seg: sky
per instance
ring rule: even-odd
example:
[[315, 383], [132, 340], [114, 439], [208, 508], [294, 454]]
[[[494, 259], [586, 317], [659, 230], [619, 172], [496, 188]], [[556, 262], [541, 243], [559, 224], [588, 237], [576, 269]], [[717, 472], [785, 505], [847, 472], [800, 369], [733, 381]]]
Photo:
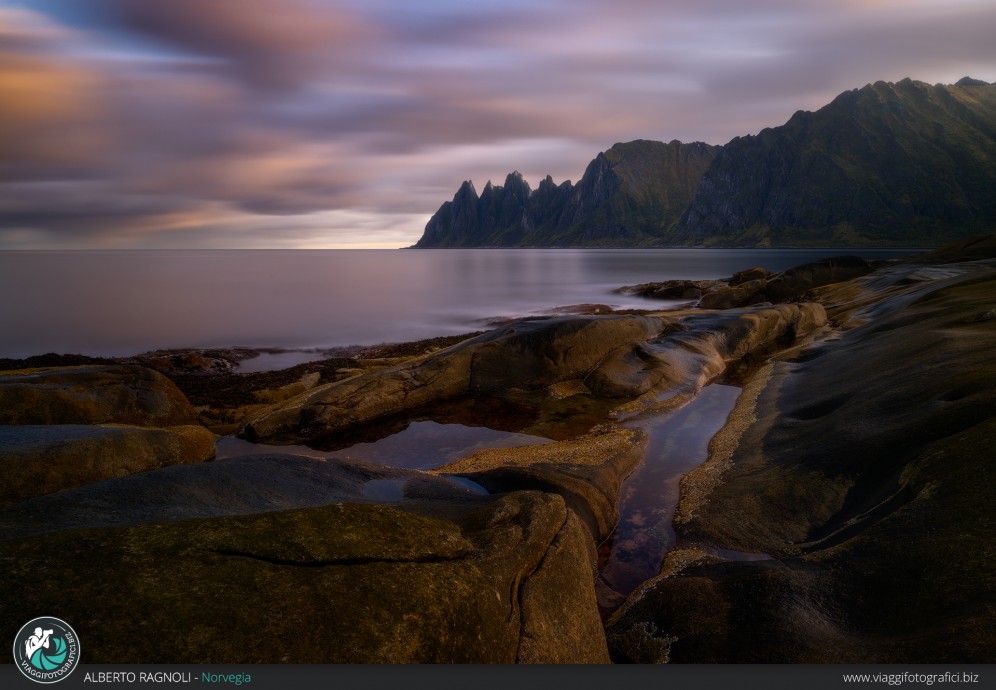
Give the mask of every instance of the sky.
[[315, 0], [0, 0], [0, 249], [235, 248], [327, 248], [400, 247], [415, 243], [432, 213], [468, 178], [480, 190], [489, 179], [500, 185], [509, 171], [519, 170], [534, 188], [545, 175], [577, 181], [590, 159], [615, 143], [639, 139], [702, 141], [715, 145], [783, 123], [797, 110], [816, 110], [840, 93], [878, 80], [952, 83], [965, 76], [996, 82], [996, 0]]

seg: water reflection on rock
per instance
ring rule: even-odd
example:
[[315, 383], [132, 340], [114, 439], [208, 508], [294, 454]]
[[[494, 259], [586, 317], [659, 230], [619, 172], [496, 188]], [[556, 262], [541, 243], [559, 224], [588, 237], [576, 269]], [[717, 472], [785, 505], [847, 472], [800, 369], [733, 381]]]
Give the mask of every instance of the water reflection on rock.
[[679, 483], [682, 476], [699, 465], [707, 458], [709, 441], [724, 424], [741, 390], [733, 386], [714, 384], [704, 389], [686, 405], [667, 415], [657, 415], [627, 422], [627, 426], [643, 428], [649, 436], [649, 442], [643, 463], [623, 484], [620, 501], [620, 519], [612, 543], [603, 548], [609, 552], [598, 582], [599, 603], [605, 611], [613, 609], [638, 585], [659, 573], [664, 556], [674, 546], [675, 536], [672, 520], [679, 497]]
[[442, 424], [432, 421], [418, 421], [410, 424], [403, 430], [375, 441], [358, 443], [344, 449], [324, 451], [301, 445], [289, 445], [277, 446], [253, 443], [232, 437], [222, 437], [217, 444], [217, 457], [221, 458], [278, 452], [299, 454], [319, 458], [344, 458], [366, 461], [393, 467], [413, 469], [431, 469], [486, 448], [506, 448], [547, 443], [551, 440], [542, 437], [457, 424]]

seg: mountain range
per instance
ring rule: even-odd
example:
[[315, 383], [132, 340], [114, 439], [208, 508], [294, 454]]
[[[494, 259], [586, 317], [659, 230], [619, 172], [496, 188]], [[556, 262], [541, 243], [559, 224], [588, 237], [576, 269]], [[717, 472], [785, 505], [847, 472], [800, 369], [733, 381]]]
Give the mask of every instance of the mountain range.
[[878, 82], [842, 94], [817, 112], [798, 111], [784, 125], [734, 139], [725, 145], [640, 140], [618, 144], [594, 158], [578, 183], [556, 183], [548, 175], [534, 191], [518, 172], [510, 173], [500, 187], [489, 181], [480, 194], [469, 180], [433, 215], [416, 247], [508, 247], [539, 246], [628, 247], [654, 246], [933, 246], [996, 229], [996, 85], [966, 77], [953, 85], [932, 85], [907, 79], [894, 83]]

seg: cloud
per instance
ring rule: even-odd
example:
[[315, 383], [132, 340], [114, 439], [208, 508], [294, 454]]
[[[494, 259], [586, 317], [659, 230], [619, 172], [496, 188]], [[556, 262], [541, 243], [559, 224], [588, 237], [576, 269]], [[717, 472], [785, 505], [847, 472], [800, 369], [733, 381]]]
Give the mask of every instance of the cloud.
[[65, 175], [86, 169], [101, 155], [101, 143], [105, 138], [102, 124], [107, 113], [95, 95], [100, 89], [100, 77], [64, 60], [53, 59], [50, 53], [68, 35], [60, 27], [33, 13], [15, 8], [0, 8], [0, 110], [0, 180], [43, 175], [47, 171]]
[[500, 2], [333, 0], [95, 0], [89, 3], [22, 0], [0, 12], [0, 246], [115, 246], [303, 246], [358, 242], [413, 244], [425, 220], [465, 179], [502, 181], [509, 170], [520, 169], [534, 185], [546, 174], [576, 180], [592, 156], [616, 142], [640, 138], [724, 141], [786, 121], [795, 110], [819, 108], [841, 91], [880, 79], [954, 80], [966, 75], [996, 81], [996, 12], [977, 0], [851, 0], [833, 4], [775, 0], [702, 0], [696, 3], [637, 0], [505, 0]]
[[377, 30], [359, 16], [331, 3], [319, 3], [302, 0], [173, 0], [166, 2], [149, 2], [145, 0], [97, 0], [98, 4], [123, 26], [179, 50], [219, 60], [223, 66], [231, 68], [240, 79], [256, 87], [282, 89], [299, 87], [338, 68], [348, 66], [375, 37]]

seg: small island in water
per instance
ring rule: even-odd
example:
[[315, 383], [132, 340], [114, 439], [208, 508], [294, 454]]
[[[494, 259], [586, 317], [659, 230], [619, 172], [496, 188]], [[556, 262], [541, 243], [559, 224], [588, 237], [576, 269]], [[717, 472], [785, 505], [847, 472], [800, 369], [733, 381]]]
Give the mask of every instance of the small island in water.
[[[724, 280], [675, 280], [618, 288], [647, 298], [646, 308], [614, 311], [597, 304], [503, 323], [483, 332], [392, 346], [355, 348], [279, 371], [236, 373], [236, 363], [258, 353], [235, 349], [166, 351], [121, 360], [52, 355], [0, 361], [0, 541], [0, 595], [8, 637], [42, 609], [74, 621], [90, 663], [602, 663], [606, 662], [947, 663], [990, 661], [996, 648], [991, 506], [996, 500], [991, 449], [996, 441], [996, 237], [990, 234], [899, 260], [869, 261], [843, 255], [776, 273], [750, 266]], [[655, 309], [654, 298], [684, 301], [679, 308]]]

